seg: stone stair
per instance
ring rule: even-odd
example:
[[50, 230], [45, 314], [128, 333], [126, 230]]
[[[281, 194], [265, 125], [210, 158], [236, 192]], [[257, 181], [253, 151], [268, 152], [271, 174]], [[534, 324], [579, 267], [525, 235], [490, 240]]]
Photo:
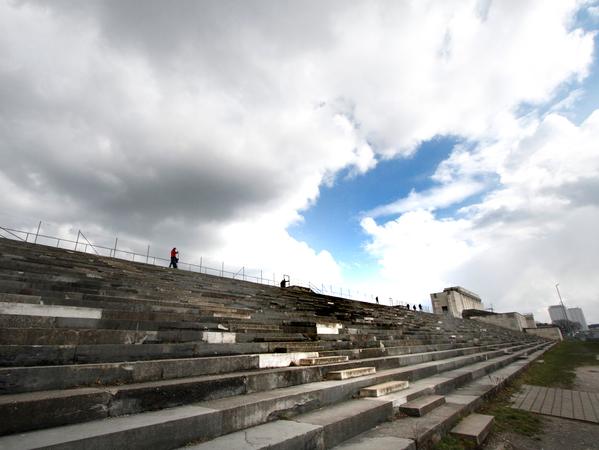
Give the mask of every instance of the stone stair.
[[[545, 340], [489, 325], [311, 293], [159, 267], [0, 239], [0, 416], [0, 448], [173, 448], [190, 445], [194, 448], [245, 448], [247, 435], [276, 448], [331, 448], [370, 428], [417, 418], [394, 420], [402, 405], [431, 395], [441, 396], [514, 363], [526, 364], [522, 356], [542, 352], [548, 346]], [[438, 406], [419, 420], [447, 406]], [[377, 396], [364, 393], [370, 388]]]

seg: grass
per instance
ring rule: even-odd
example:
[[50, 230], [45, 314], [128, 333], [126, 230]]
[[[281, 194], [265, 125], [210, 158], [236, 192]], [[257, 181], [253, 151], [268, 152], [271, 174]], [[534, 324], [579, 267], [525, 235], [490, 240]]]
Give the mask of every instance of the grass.
[[599, 362], [596, 357], [599, 353], [599, 342], [563, 341], [543, 355], [543, 363], [533, 363], [520, 379], [522, 383], [550, 387], [557, 387], [567, 389], [572, 389], [576, 377], [575, 370], [578, 367], [588, 365], [598, 365]]
[[[572, 388], [576, 377], [575, 370], [579, 366], [599, 365], [597, 358], [599, 354], [599, 342], [563, 341], [544, 354], [541, 358], [543, 362], [533, 362], [525, 372], [503, 389], [493, 398], [487, 401], [477, 412], [490, 415], [495, 417], [492, 433], [511, 432], [536, 439], [542, 431], [542, 417], [530, 412], [511, 408], [511, 398], [519, 391], [522, 384], [528, 384], [551, 387], [558, 387], [568, 389]], [[462, 450], [473, 448], [454, 437], [447, 435], [433, 448], [437, 450]]]
[[446, 435], [434, 446], [434, 450], [465, 450], [474, 449], [476, 445], [466, 442], [462, 441], [455, 437], [450, 435]]

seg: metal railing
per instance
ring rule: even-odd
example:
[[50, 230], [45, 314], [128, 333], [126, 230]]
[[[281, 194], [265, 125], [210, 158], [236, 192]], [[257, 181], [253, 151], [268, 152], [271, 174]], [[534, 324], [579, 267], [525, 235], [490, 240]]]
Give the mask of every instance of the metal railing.
[[[79, 229], [75, 240], [67, 238], [40, 234], [41, 221], [36, 232], [26, 231], [0, 226], [0, 238], [12, 239], [39, 245], [47, 245], [37, 241], [44, 241], [52, 242], [54, 247], [85, 253], [92, 251], [95, 255], [164, 267], [168, 267], [171, 259], [150, 255], [150, 245], [148, 245], [145, 254], [118, 248], [118, 238], [115, 238], [114, 245], [109, 247], [97, 244], [92, 244], [81, 230]], [[247, 281], [272, 286], [279, 286], [277, 274], [273, 272], [271, 277], [266, 277], [262, 269], [253, 269], [243, 266], [237, 271], [226, 270], [224, 261], [220, 263], [220, 268], [211, 267], [203, 263], [204, 259], [201, 256], [199, 264], [184, 262], [178, 262], [179, 269], [237, 280]], [[315, 283], [294, 278], [293, 285], [311, 289], [315, 293], [375, 303], [375, 295], [357, 290], [329, 285]], [[406, 305], [389, 297], [387, 302], [381, 301], [381, 305], [386, 303], [392, 306]], [[428, 312], [428, 307], [424, 307], [424, 311]]]

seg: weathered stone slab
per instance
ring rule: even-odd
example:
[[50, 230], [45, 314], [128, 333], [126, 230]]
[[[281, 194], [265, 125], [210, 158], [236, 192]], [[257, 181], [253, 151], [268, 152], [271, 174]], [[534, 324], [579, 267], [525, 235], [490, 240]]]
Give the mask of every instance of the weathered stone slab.
[[335, 448], [335, 450], [416, 450], [416, 445], [414, 440], [391, 436], [374, 437], [376, 436], [363, 436], [361, 435], [342, 443]]
[[376, 373], [375, 367], [363, 367], [359, 368], [349, 369], [337, 371], [332, 371], [327, 374], [327, 379], [336, 380], [343, 380], [356, 377], [359, 377]]
[[326, 357], [320, 357], [304, 358], [299, 361], [300, 366], [307, 366], [327, 364], [337, 363], [349, 361], [347, 356], [328, 356]]
[[361, 389], [359, 395], [362, 397], [378, 397], [389, 394], [409, 388], [409, 381], [401, 380], [399, 381], [393, 381], [379, 384], [365, 388]]
[[202, 333], [202, 341], [213, 344], [232, 344], [236, 342], [236, 333], [226, 332], [222, 332], [206, 331]]
[[488, 435], [491, 429], [494, 418], [493, 416], [473, 413], [466, 417], [456, 426], [451, 430], [451, 434], [463, 439], [473, 442], [476, 445], [481, 445]]
[[392, 416], [393, 410], [391, 402], [379, 401], [350, 400], [336, 405], [299, 416], [294, 420], [300, 423], [307, 423], [322, 426], [324, 430], [324, 440], [325, 448], [330, 448], [362, 432], [374, 427], [378, 424], [387, 420]]
[[411, 401], [404, 404], [399, 407], [400, 411], [410, 416], [416, 417], [420, 417], [426, 415], [430, 411], [445, 403], [445, 397], [438, 395], [427, 395]]
[[324, 449], [323, 430], [321, 426], [285, 420], [278, 420], [272, 422], [225, 435], [204, 443], [182, 447], [181, 450], [266, 450], [292, 450], [301, 448], [310, 449]]
[[102, 317], [102, 309], [80, 307], [64, 306], [21, 303], [16, 303], [0, 302], [0, 314], [52, 317], [82, 318], [99, 319]]
[[318, 358], [318, 352], [291, 352], [289, 353], [266, 353], [257, 355], [259, 359], [259, 368], [265, 368], [288, 367], [292, 365], [298, 365], [301, 360], [307, 358]]

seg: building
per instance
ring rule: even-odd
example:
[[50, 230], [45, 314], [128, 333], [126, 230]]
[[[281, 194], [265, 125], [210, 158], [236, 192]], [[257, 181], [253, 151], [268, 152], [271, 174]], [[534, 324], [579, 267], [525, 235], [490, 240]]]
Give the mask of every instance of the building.
[[[581, 327], [581, 331], [586, 331], [589, 329], [585, 318], [582, 309], [578, 307], [565, 309], [563, 305], [553, 305], [548, 307], [548, 311], [552, 322], [554, 323], [560, 320], [567, 320], [579, 323]], [[567, 316], [563, 313], [565, 312]]]
[[581, 326], [581, 331], [588, 331], [589, 329], [585, 318], [582, 309], [578, 307], [573, 307], [575, 308], [568, 308], [567, 311], [569, 318], [570, 321], [579, 323]]
[[553, 306], [549, 306], [548, 310], [550, 318], [553, 324], [554, 322], [561, 320], [569, 320], [566, 316], [566, 310], [564, 306], [560, 305], [551, 305]]
[[430, 294], [433, 312], [437, 314], [448, 314], [454, 317], [462, 318], [462, 311], [470, 309], [482, 310], [484, 309], [482, 301], [478, 295], [459, 286], [445, 288], [442, 292]]

